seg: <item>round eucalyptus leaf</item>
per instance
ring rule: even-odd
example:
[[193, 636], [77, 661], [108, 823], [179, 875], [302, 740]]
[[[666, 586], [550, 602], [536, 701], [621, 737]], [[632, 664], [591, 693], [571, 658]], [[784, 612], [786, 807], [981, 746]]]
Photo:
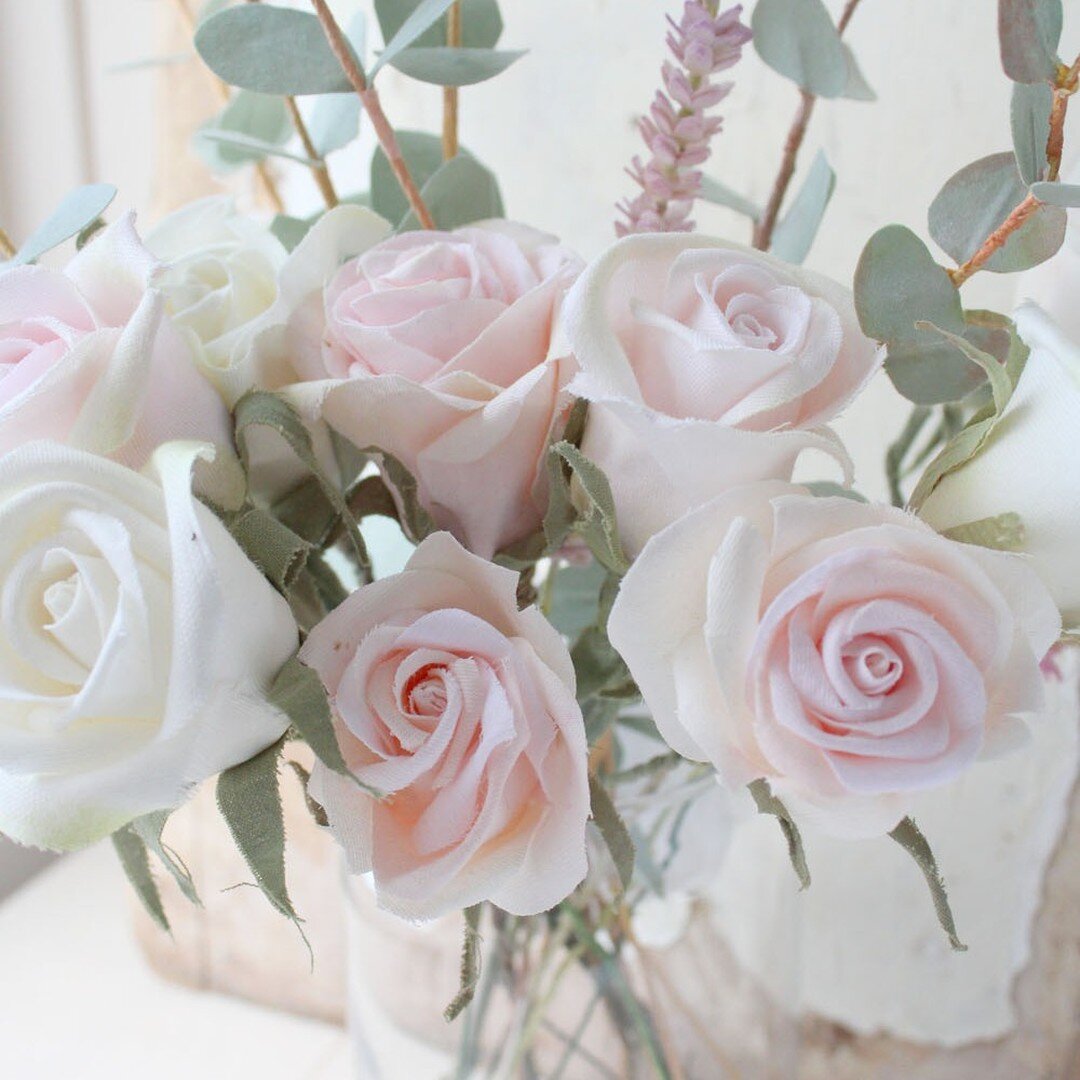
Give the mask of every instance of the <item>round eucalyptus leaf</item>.
[[[461, 0], [461, 46], [471, 48], [494, 48], [503, 32], [503, 24], [497, 0]], [[416, 9], [421, 0], [375, 0], [375, 9], [384, 41], [392, 40], [410, 14]], [[413, 45], [424, 47], [443, 45], [447, 42], [447, 17], [445, 14], [413, 40]]]
[[801, 187], [785, 215], [774, 229], [770, 252], [790, 263], [801, 264], [808, 254], [816, 237], [835, 187], [835, 174], [823, 152], [819, 150]]
[[279, 147], [287, 141], [294, 132], [282, 97], [241, 90], [236, 93], [217, 117], [208, 122], [197, 131], [192, 146], [212, 172], [227, 173], [250, 163], [265, 160], [271, 147]]
[[838, 33], [822, 0], [758, 0], [751, 19], [754, 46], [765, 63], [806, 90], [825, 99], [843, 96], [851, 78], [848, 59]]
[[495, 77], [524, 55], [524, 51], [499, 51], [488, 49], [454, 48], [445, 46], [409, 48], [399, 53], [392, 61], [392, 66], [403, 73], [420, 81], [441, 86], [462, 86], [476, 84]]
[[1031, 184], [1043, 178], [1047, 168], [1047, 146], [1050, 130], [1050, 115], [1054, 95], [1047, 83], [1033, 84], [1016, 83], [1013, 87], [1010, 114], [1012, 136], [1017, 167], [1024, 183]]
[[1080, 185], [1055, 182], [1038, 182], [1032, 185], [1031, 193], [1041, 201], [1052, 206], [1073, 208], [1080, 207]]
[[[370, 173], [371, 206], [374, 211], [390, 222], [400, 222], [409, 210], [409, 205], [385, 154], [379, 146], [372, 157]], [[398, 131], [396, 137], [404, 160], [417, 185], [422, 187], [443, 162], [441, 139], [428, 133], [412, 131]]]
[[[450, 160], [443, 162], [422, 188], [421, 194], [439, 229], [450, 230], [478, 221], [504, 216], [504, 209], [498, 185], [493, 173], [470, 155], [460, 154]], [[400, 225], [400, 231], [416, 229], [419, 224], [414, 214], [410, 211]]]
[[96, 183], [76, 188], [65, 196], [47, 220], [34, 231], [23, 243], [12, 261], [16, 264], [31, 263], [66, 241], [76, 236], [101, 216], [116, 196], [117, 190], [112, 184]]
[[1002, 66], [1008, 77], [1019, 83], [1033, 83], [1054, 81], [1057, 73], [1057, 51], [1063, 27], [1063, 8], [1061, 0], [998, 0], [998, 27]]

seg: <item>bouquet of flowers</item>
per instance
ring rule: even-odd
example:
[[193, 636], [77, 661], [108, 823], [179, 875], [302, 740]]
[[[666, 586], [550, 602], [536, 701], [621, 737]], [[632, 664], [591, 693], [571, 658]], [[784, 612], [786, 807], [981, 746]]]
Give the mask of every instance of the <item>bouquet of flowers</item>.
[[[456, 141], [459, 88], [496, 76], [523, 54], [497, 48], [503, 26], [495, 0], [375, 0], [383, 47], [369, 59], [362, 22], [342, 27], [323, 0], [303, 10], [256, 2], [207, 5], [194, 44], [214, 77], [230, 87], [224, 110], [198, 133], [200, 151], [219, 170], [252, 164], [274, 199], [276, 168], [309, 168], [327, 207], [314, 217], [243, 217], [225, 197], [186, 206], [140, 237], [131, 214], [104, 223], [113, 188], [85, 186], [19, 246], [0, 236], [0, 826], [15, 841], [66, 852], [110, 836], [139, 898], [168, 927], [154, 874], [170, 873], [193, 902], [199, 885], [161, 835], [169, 813], [213, 777], [221, 814], [267, 901], [299, 925], [286, 883], [279, 766], [288, 740], [306, 741], [317, 763], [300, 774], [311, 815], [339, 841], [350, 872], [367, 875], [380, 906], [411, 921], [464, 912], [463, 984], [446, 1017], [465, 1012], [459, 1075], [477, 1067], [491, 985], [509, 981], [521, 999], [500, 1063], [525, 1068], [552, 989], [570, 964], [588, 972], [643, 1075], [680, 1075], [675, 1052], [632, 971], [635, 907], [672, 883], [686, 826], [724, 834], [720, 792], [775, 817], [801, 886], [811, 883], [799, 825], [902, 844], [926, 878], [944, 934], [963, 949], [930, 843], [910, 815], [914, 794], [948, 783], [986, 754], [1017, 752], [1043, 705], [1043, 667], [1080, 620], [1080, 474], [1047, 467], [1074, 458], [1080, 414], [1080, 349], [1033, 304], [1008, 315], [965, 307], [960, 289], [974, 274], [1024, 271], [1056, 253], [1080, 189], [1060, 181], [1064, 119], [1080, 70], [1058, 58], [1062, 0], [998, 0], [1002, 66], [1013, 83], [1012, 149], [968, 164], [947, 181], [929, 210], [929, 234], [951, 261], [944, 267], [911, 229], [890, 224], [868, 239], [852, 289], [801, 267], [828, 206], [835, 176], [821, 154], [794, 195], [789, 192], [818, 99], [874, 97], [843, 35], [860, 2], [849, 0], [835, 25], [821, 0], [756, 0], [750, 21], [714, 0], [689, 0], [670, 18], [661, 88], [639, 124], [645, 150], [627, 168], [637, 193], [617, 207], [616, 242], [588, 264], [553, 237], [504, 218], [496, 177]], [[761, 207], [705, 174], [733, 70], [751, 40], [764, 62], [798, 87], [797, 112], [768, 201]], [[883, 448], [893, 506], [862, 498], [845, 445], [828, 426], [882, 368], [913, 407], [899, 442]], [[394, 130], [378, 94], [385, 67], [443, 89], [442, 135]], [[341, 196], [326, 160], [369, 127], [377, 142], [367, 191]], [[752, 246], [696, 234], [691, 214], [702, 198], [747, 216]], [[387, 526], [415, 548], [399, 573], [380, 573]], [[79, 250], [61, 270], [39, 260], [73, 237]]]

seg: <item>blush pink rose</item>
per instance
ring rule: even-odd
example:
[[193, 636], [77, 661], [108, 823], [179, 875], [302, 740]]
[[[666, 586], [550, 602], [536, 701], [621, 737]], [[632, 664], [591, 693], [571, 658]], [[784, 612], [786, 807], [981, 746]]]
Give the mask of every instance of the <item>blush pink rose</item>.
[[59, 272], [35, 265], [12, 266], [0, 272], [0, 453], [34, 439], [50, 439], [109, 456], [128, 466], [140, 468], [163, 442], [179, 439], [205, 440], [229, 447], [232, 441], [228, 411], [211, 385], [197, 371], [187, 341], [166, 317], [161, 295], [147, 286], [157, 265], [136, 234], [130, 213], [100, 233]]
[[515, 223], [495, 221], [450, 232], [411, 232], [382, 241], [336, 271], [316, 309], [300, 304], [291, 321], [290, 339], [294, 365], [307, 385], [296, 390], [310, 417], [318, 416], [359, 447], [376, 446], [401, 460], [417, 479], [420, 499], [440, 527], [449, 530], [471, 550], [486, 557], [537, 528], [548, 500], [542, 462], [551, 433], [564, 421], [570, 400], [564, 389], [572, 374], [572, 359], [551, 349], [561, 298], [580, 269], [580, 260], [545, 234]]
[[612, 485], [624, 546], [634, 555], [657, 529], [734, 484], [761, 479], [790, 479], [797, 459], [808, 449], [823, 452], [850, 469], [846, 453], [825, 425], [839, 414], [881, 365], [881, 349], [861, 333], [849, 291], [828, 279], [762, 253], [717, 240], [681, 235], [634, 235], [618, 242], [589, 266], [568, 297], [565, 310], [566, 333], [581, 370], [571, 389], [592, 403], [582, 450], [604, 470]]
[[1005, 747], [1026, 731], [1021, 719], [1042, 709], [1044, 688], [1038, 664], [1060, 635], [1060, 617], [1045, 587], [1024, 557], [949, 541], [904, 511], [837, 498], [815, 498], [785, 483], [763, 482], [732, 489], [653, 536], [625, 578], [609, 622], [610, 637], [637, 681], [663, 736], [675, 750], [691, 759], [710, 762], [735, 786], [764, 776], [792, 810], [843, 836], [875, 835], [890, 830], [908, 812], [913, 793], [947, 783], [985, 752]]
[[357, 779], [386, 795], [378, 802], [347, 779], [318, 765], [310, 783], [354, 872], [372, 872], [380, 906], [406, 917], [428, 919], [487, 899], [514, 915], [534, 915], [560, 903], [582, 880], [586, 871], [585, 831], [589, 810], [586, 739], [571, 660], [561, 637], [536, 608], [517, 610], [517, 575], [470, 554], [446, 533], [437, 533], [420, 544], [403, 572], [361, 588], [312, 630], [299, 658], [319, 674], [330, 696], [336, 733], [344, 758]]

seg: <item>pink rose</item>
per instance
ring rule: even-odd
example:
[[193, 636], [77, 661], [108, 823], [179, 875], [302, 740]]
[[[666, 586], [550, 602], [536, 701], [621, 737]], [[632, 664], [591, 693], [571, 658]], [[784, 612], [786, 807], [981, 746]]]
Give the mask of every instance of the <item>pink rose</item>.
[[294, 363], [302, 377], [318, 383], [301, 390], [311, 416], [318, 415], [359, 447], [375, 445], [400, 459], [417, 479], [420, 498], [439, 526], [452, 532], [472, 551], [488, 557], [507, 544], [525, 536], [540, 524], [548, 499], [542, 462], [552, 430], [563, 422], [569, 399], [563, 390], [573, 371], [569, 357], [552, 353], [553, 328], [562, 296], [580, 268], [579, 260], [550, 237], [521, 225], [494, 221], [448, 233], [415, 231], [384, 240], [341, 268], [328, 284], [320, 311], [301, 304], [291, 323]]
[[312, 794], [321, 804], [354, 872], [372, 871], [380, 905], [409, 918], [431, 918], [485, 899], [518, 916], [543, 912], [561, 901], [580, 883], [586, 871], [585, 830], [589, 809], [586, 740], [571, 661], [562, 639], [536, 608], [517, 610], [516, 575], [467, 553], [451, 536], [440, 532], [423, 541], [402, 573], [363, 587], [312, 630], [300, 658], [318, 672], [331, 697], [335, 728], [343, 755], [358, 779], [387, 795], [377, 802], [347, 779], [318, 765], [311, 779]]
[[808, 448], [825, 452], [849, 468], [849, 460], [833, 434], [824, 427], [854, 397], [881, 364], [881, 350], [860, 331], [849, 292], [832, 281], [762, 253], [717, 240], [681, 235], [634, 235], [615, 244], [583, 273], [566, 301], [565, 320], [570, 343], [582, 370], [571, 389], [593, 403], [582, 450], [602, 467], [612, 484], [624, 544], [633, 555], [657, 529], [734, 484], [760, 479], [790, 479], [797, 458]]
[[136, 235], [130, 213], [102, 232], [69, 262], [63, 273], [33, 265], [14, 266], [0, 272], [0, 453], [34, 439], [50, 439], [114, 458], [126, 466], [141, 467], [160, 443], [178, 439], [199, 439], [231, 446], [232, 438], [228, 412], [213, 388], [197, 373], [187, 341], [166, 317], [161, 295], [146, 286], [157, 264]]
[[1002, 748], [1025, 730], [1019, 717], [1041, 710], [1044, 691], [1038, 663], [1060, 635], [1060, 618], [1048, 593], [1024, 557], [951, 542], [904, 511], [837, 498], [814, 498], [787, 484], [764, 482], [735, 488], [684, 517], [651, 539], [625, 578], [609, 622], [611, 639], [637, 681], [663, 736], [676, 751], [694, 760], [709, 761], [735, 786], [764, 776], [791, 808], [841, 835], [874, 835], [891, 829], [907, 813], [913, 792], [944, 784], [968, 767], [985, 750]]

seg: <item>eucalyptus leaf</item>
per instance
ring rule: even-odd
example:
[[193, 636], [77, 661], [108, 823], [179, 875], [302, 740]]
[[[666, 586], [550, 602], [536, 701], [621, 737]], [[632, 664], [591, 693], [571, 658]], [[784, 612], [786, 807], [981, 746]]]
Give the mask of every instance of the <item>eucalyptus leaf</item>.
[[287, 251], [291, 252], [299, 243], [311, 228], [311, 222], [283, 214], [276, 214], [270, 225], [270, 232], [280, 241]]
[[771, 253], [790, 263], [801, 264], [809, 253], [834, 190], [836, 177], [823, 152], [819, 150], [815, 156], [804, 182], [785, 215], [775, 227], [770, 248]]
[[415, 47], [404, 50], [393, 59], [392, 64], [399, 71], [417, 80], [435, 85], [457, 87], [476, 84], [490, 79], [498, 75], [526, 53], [522, 50], [502, 51], [441, 46]]
[[782, 801], [773, 794], [767, 779], [760, 778], [747, 785], [755, 803], [759, 813], [777, 817], [786, 842], [791, 863], [802, 889], [810, 887], [811, 879], [801, 835], [797, 825]]
[[[381, 147], [375, 150], [371, 164], [370, 176], [372, 209], [386, 220], [397, 223], [409, 212], [409, 204]], [[396, 133], [397, 142], [403, 158], [416, 183], [422, 188], [443, 163], [441, 138], [424, 132], [403, 130]]]
[[601, 469], [576, 447], [564, 440], [554, 444], [549, 452], [561, 458], [569, 466], [583, 499], [584, 507], [580, 506], [574, 528], [588, 544], [595, 557], [614, 574], [621, 576], [629, 569], [629, 562], [619, 539], [614, 502], [609, 482]]
[[1053, 82], [1057, 73], [1057, 51], [1063, 27], [1063, 8], [1061, 0], [998, 0], [998, 27], [1002, 66], [1008, 78], [1021, 83]]
[[871, 102], [877, 100], [877, 95], [867, 81], [860, 68], [853, 52], [849, 45], [842, 42], [842, 48], [847, 66], [848, 75], [843, 97], [852, 100]]
[[331, 49], [318, 18], [311, 13], [259, 3], [247, 3], [224, 9], [203, 22], [196, 31], [195, 46], [204, 61], [216, 75], [228, 84], [267, 94], [294, 95], [350, 92], [352, 88]]
[[763, 212], [762, 208], [752, 201], [726, 185], [715, 179], [707, 176], [702, 176], [700, 184], [700, 198], [711, 203], [729, 208], [756, 222], [761, 216]]
[[[321, 158], [349, 144], [358, 134], [362, 106], [359, 96], [354, 92], [338, 94], [325, 94], [317, 97], [307, 122], [307, 128], [314, 147]], [[357, 57], [362, 61], [366, 52], [367, 23], [363, 12], [358, 11], [348, 23], [345, 34]]]
[[623, 891], [627, 890], [632, 882], [635, 858], [635, 848], [633, 840], [612, 799], [601, 779], [594, 774], [590, 774], [589, 781], [592, 818], [599, 830], [616, 868]]
[[214, 172], [229, 172], [250, 163], [264, 160], [268, 155], [276, 152], [292, 135], [293, 128], [282, 97], [241, 90], [236, 92], [218, 116], [200, 127], [193, 138], [194, 149]]
[[1055, 182], [1035, 182], [1031, 188], [1031, 193], [1042, 202], [1050, 206], [1071, 208], [1080, 207], [1080, 185]]
[[1027, 533], [1020, 515], [1012, 511], [1001, 514], [958, 525], [947, 530], [942, 534], [958, 542], [972, 544], [995, 550], [1017, 552], [1023, 551]]
[[[504, 208], [498, 184], [493, 173], [467, 153], [461, 153], [441, 164], [422, 187], [421, 195], [439, 229], [450, 230], [475, 222], [504, 216]], [[419, 228], [419, 223], [411, 210], [403, 220], [399, 228], [403, 231]]]
[[455, 0], [420, 0], [386, 44], [371, 72], [372, 79], [387, 64], [391, 62], [404, 50], [415, 44], [417, 38], [434, 25], [447, 11]]
[[[497, 0], [460, 0], [461, 46], [468, 48], [494, 48], [503, 32], [503, 24]], [[407, 18], [418, 6], [420, 0], [375, 0], [375, 9], [384, 41], [390, 41], [398, 31]], [[448, 35], [446, 14], [412, 41], [415, 46], [433, 46], [446, 44]]]
[[[1028, 194], [1027, 186], [1022, 179], [1013, 152], [1004, 152], [987, 156], [961, 169], [949, 179], [931, 204], [928, 217], [930, 232], [936, 242], [960, 265], [971, 258]], [[1054, 255], [1063, 243], [1067, 221], [1061, 207], [1047, 206], [1037, 210], [983, 265], [986, 270], [1002, 273], [1015, 272], [1031, 268]]]
[[962, 943], [957, 934], [954, 918], [948, 900], [945, 887], [929, 844], [910, 816], [905, 818], [888, 834], [913, 858], [926, 879], [939, 923], [945, 932], [954, 951], [967, 951], [967, 946]]
[[242, 161], [257, 161], [269, 157], [278, 157], [308, 166], [319, 165], [318, 161], [298, 152], [293, 151], [281, 146], [238, 133], [218, 130], [212, 126], [196, 131], [195, 138], [196, 145], [201, 141], [219, 144]]
[[836, 98], [843, 95], [851, 77], [847, 58], [840, 37], [822, 0], [757, 0], [751, 19], [754, 46], [763, 61], [776, 71], [811, 93], [824, 98]]
[[135, 831], [146, 846], [169, 872], [186, 899], [197, 906], [202, 906], [189, 869], [177, 853], [163, 843], [162, 836], [163, 830], [171, 811], [167, 810], [152, 812], [134, 820], [129, 827]]
[[116, 196], [117, 190], [113, 185], [100, 183], [81, 186], [68, 193], [46, 221], [25, 240], [12, 260], [16, 264], [30, 263], [78, 234], [101, 216]]
[[112, 834], [112, 842], [128, 880], [150, 918], [161, 930], [172, 932], [158, 886], [152, 872], [147, 845], [132, 826], [128, 825]]
[[545, 612], [553, 625], [568, 639], [573, 640], [596, 620], [601, 589], [608, 576], [608, 571], [597, 561], [591, 560], [584, 566], [553, 563], [549, 571], [551, 575], [549, 591], [550, 601]]
[[1013, 87], [1010, 112], [1011, 127], [1016, 163], [1023, 182], [1030, 185], [1043, 178], [1047, 169], [1047, 147], [1050, 131], [1050, 114], [1054, 95], [1046, 83], [1030, 84], [1016, 83]]

